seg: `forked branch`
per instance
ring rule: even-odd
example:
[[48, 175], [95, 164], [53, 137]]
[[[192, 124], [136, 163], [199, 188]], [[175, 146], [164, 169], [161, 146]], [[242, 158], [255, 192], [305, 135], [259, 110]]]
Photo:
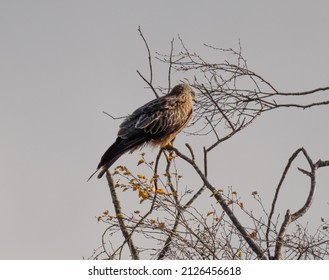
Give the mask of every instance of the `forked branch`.
[[269, 229], [270, 231], [271, 220], [274, 210], [276, 201], [283, 182], [290, 167], [292, 163], [300, 152], [302, 152], [310, 166], [310, 171], [306, 171], [300, 168], [298, 168], [301, 172], [310, 178], [310, 189], [309, 194], [304, 204], [300, 209], [295, 212], [291, 214], [291, 210], [287, 210], [277, 238], [275, 249], [274, 259], [283, 259], [283, 253], [282, 253], [284, 245], [285, 244], [284, 239], [288, 229], [289, 225], [293, 222], [297, 220], [304, 215], [310, 208], [314, 200], [316, 189], [316, 182], [317, 170], [322, 167], [325, 167], [329, 166], [329, 161], [325, 161], [319, 160], [314, 164], [307, 152], [304, 148], [300, 148], [293, 154], [289, 160], [276, 191], [272, 206], [271, 213], [269, 219], [266, 237], [269, 243], [268, 235]]

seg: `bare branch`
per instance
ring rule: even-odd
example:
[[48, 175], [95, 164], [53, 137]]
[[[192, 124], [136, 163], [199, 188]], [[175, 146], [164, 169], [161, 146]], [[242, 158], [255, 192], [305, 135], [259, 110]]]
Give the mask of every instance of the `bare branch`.
[[112, 198], [112, 201], [115, 209], [116, 215], [117, 218], [120, 226], [121, 231], [127, 243], [131, 253], [133, 259], [138, 260], [139, 258], [138, 252], [136, 249], [131, 236], [130, 236], [126, 226], [123, 219], [123, 214], [121, 208], [120, 202], [118, 199], [113, 181], [111, 174], [107, 171], [106, 176], [110, 190]]
[[268, 251], [269, 258], [270, 257], [269, 246], [269, 234], [271, 226], [272, 219], [275, 209], [276, 204], [278, 197], [280, 191], [283, 183], [289, 170], [291, 166], [291, 165], [295, 159], [302, 150], [304, 148], [300, 148], [296, 150], [289, 159], [287, 164], [282, 175], [278, 185], [272, 202], [272, 206], [270, 212], [268, 220], [266, 235], [266, 239]]
[[317, 88], [312, 90], [301, 92], [284, 92], [286, 93], [280, 92], [282, 93], [278, 92], [276, 93], [277, 95], [290, 96], [303, 96], [312, 94], [318, 92], [324, 91], [328, 91], [329, 89], [329, 87], [319, 87], [321, 88]]
[[326, 101], [316, 102], [309, 104], [301, 105], [303, 104], [296, 104], [292, 103], [284, 104], [279, 104], [272, 102], [274, 103], [267, 103], [272, 107], [268, 107], [268, 108], [264, 110], [264, 112], [283, 107], [287, 107], [285, 108], [292, 107], [302, 109], [306, 109], [314, 107], [327, 105], [329, 104], [329, 100]]
[[171, 88], [171, 79], [172, 63], [172, 59], [174, 48], [174, 37], [171, 41], [171, 46], [169, 58], [168, 76], [168, 92], [166, 93], [169, 93]]
[[194, 152], [191, 146], [189, 145], [191, 144], [186, 143], [185, 145], [188, 149], [191, 155], [192, 160], [193, 160], [194, 162], [195, 158]]
[[265, 259], [264, 254], [264, 253], [261, 249], [252, 239], [245, 229], [241, 224], [226, 202], [224, 198], [210, 183], [196, 164], [195, 162], [183, 154], [179, 152], [176, 148], [172, 147], [170, 149], [174, 150], [176, 154], [191, 165], [198, 174], [207, 188], [211, 191], [214, 196], [225, 212], [229, 217], [235, 226], [240, 232], [243, 237], [252, 249], [257, 255], [259, 259]]
[[140, 26], [138, 26], [138, 31], [140, 35], [144, 42], [145, 46], [147, 50], [148, 56], [149, 67], [150, 75], [149, 84], [152, 85], [153, 81], [153, 74], [152, 59], [150, 49], [146, 40], [143, 34]]
[[155, 89], [154, 88], [152, 84], [152, 83], [149, 82], [139, 71], [138, 69], [137, 72], [141, 78], [145, 81], [152, 90], [156, 97], [159, 98], [159, 96]]
[[276, 244], [275, 253], [274, 259], [278, 260], [283, 258], [282, 255], [282, 248], [284, 244], [284, 237], [288, 228], [289, 224], [290, 224], [291, 220], [290, 210], [288, 209], [285, 216], [284, 221], [281, 227], [280, 231], [278, 235]]

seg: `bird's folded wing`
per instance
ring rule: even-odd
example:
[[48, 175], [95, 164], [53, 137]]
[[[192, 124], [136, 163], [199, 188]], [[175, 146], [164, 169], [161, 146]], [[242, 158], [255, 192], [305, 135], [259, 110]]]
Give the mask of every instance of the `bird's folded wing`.
[[142, 130], [147, 133], [155, 135], [156, 134], [162, 134], [169, 133], [176, 130], [182, 124], [182, 120], [177, 119], [175, 112], [175, 108], [174, 104], [177, 101], [172, 98], [160, 98], [150, 102], [139, 108], [122, 123], [119, 131], [118, 136], [125, 138], [129, 137], [138, 130]]

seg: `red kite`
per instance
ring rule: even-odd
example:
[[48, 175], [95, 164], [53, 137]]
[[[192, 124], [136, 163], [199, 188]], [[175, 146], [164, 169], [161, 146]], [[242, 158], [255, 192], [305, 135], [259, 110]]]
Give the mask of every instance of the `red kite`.
[[196, 95], [192, 88], [186, 84], [178, 84], [168, 94], [159, 98], [152, 100], [136, 110], [124, 120], [120, 126], [116, 141], [109, 147], [102, 157], [96, 171], [89, 177], [88, 181], [93, 175], [99, 171], [98, 178], [101, 178], [111, 165], [122, 155], [128, 151], [132, 152], [145, 144], [149, 144], [163, 148], [171, 144], [171, 142], [186, 126], [192, 117], [193, 107], [192, 101], [196, 101]]

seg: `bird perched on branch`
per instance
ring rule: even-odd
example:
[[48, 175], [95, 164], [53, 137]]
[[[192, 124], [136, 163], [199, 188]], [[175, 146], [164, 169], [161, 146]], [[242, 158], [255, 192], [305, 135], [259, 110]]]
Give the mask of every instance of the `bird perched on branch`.
[[128, 151], [132, 152], [145, 144], [150, 144], [153, 146], [159, 146], [164, 149], [167, 145], [171, 145], [171, 141], [184, 129], [192, 117], [193, 107], [193, 101], [196, 101], [196, 95], [192, 88], [187, 84], [178, 84], [166, 95], [149, 102], [137, 109], [122, 122], [120, 126], [116, 141], [109, 147], [102, 157], [96, 171], [89, 177], [88, 182], [93, 175], [99, 171], [98, 178], [101, 178], [111, 165], [121, 156]]

